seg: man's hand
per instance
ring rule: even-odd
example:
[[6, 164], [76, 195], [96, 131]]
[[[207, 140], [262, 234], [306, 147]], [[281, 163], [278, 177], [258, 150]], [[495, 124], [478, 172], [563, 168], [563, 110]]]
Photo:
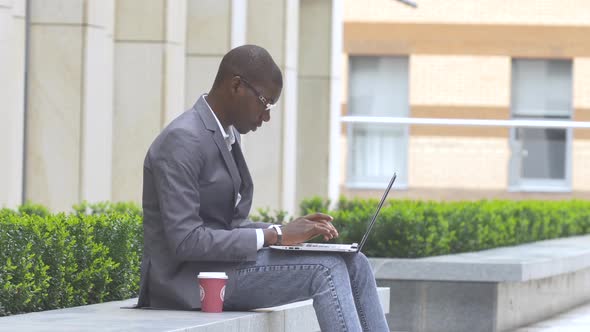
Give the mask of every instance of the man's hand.
[[320, 213], [316, 213], [297, 218], [286, 225], [282, 227], [282, 243], [285, 245], [299, 244], [317, 236], [322, 235], [326, 241], [335, 238], [339, 236], [338, 232], [332, 223], [333, 218], [328, 215]]

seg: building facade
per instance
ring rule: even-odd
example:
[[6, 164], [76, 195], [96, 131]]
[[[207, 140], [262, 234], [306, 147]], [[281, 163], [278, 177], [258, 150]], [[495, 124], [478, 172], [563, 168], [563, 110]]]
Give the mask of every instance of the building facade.
[[[255, 184], [254, 207], [267, 207], [295, 212], [298, 199], [311, 193], [327, 196], [329, 189], [326, 179], [329, 166], [329, 131], [313, 129], [330, 127], [331, 111], [338, 115], [339, 101], [342, 17], [343, 10], [341, 1], [278, 0], [0, 0], [0, 156], [0, 207], [14, 207], [27, 200], [45, 205], [55, 211], [66, 211], [79, 201], [141, 201], [143, 160], [149, 145], [164, 126], [181, 112], [190, 108], [201, 94], [209, 91], [222, 56], [233, 47], [248, 43], [261, 45], [270, 51], [284, 74], [284, 87], [278, 107], [273, 110], [272, 120], [260, 130], [243, 138], [244, 149]], [[312, 169], [302, 155], [317, 158]]]
[[[141, 201], [143, 158], [150, 143], [168, 122], [192, 105], [201, 93], [208, 92], [221, 58], [230, 48], [247, 43], [261, 44], [271, 52], [284, 73], [284, 91], [271, 121], [260, 130], [243, 138], [244, 149], [255, 184], [254, 207], [268, 207], [296, 214], [298, 203], [305, 197], [378, 196], [394, 170], [399, 176], [392, 196], [425, 199], [529, 198], [590, 198], [590, 172], [584, 163], [590, 153], [590, 129], [575, 128], [590, 120], [590, 5], [587, 0], [494, 0], [418, 1], [418, 9], [393, 0], [0, 0], [0, 207], [14, 207], [29, 199], [61, 212], [81, 201]], [[498, 125], [449, 125], [452, 120], [505, 121]], [[378, 117], [394, 123], [368, 123], [356, 121], [352, 117]], [[540, 121], [557, 121], [557, 127], [530, 126]], [[430, 125], [416, 124], [426, 118]], [[518, 120], [529, 125], [517, 127]]]
[[[590, 198], [590, 173], [587, 166], [590, 149], [590, 130], [585, 123], [590, 119], [590, 2], [583, 0], [560, 1], [548, 0], [512, 1], [508, 0], [450, 1], [420, 0], [417, 9], [391, 0], [346, 0], [344, 8], [342, 114], [346, 116], [376, 116], [410, 120], [408, 124], [394, 124], [347, 122], [342, 125], [341, 162], [346, 165], [339, 180], [342, 192], [350, 196], [377, 196], [394, 169], [400, 174], [396, 196], [427, 199], [534, 198], [551, 199]], [[486, 120], [499, 120], [500, 125], [449, 125], [459, 119]], [[555, 121], [563, 127], [541, 127], [538, 121]], [[411, 120], [431, 119], [431, 125], [417, 124]], [[518, 120], [528, 126], [517, 126]], [[587, 128], [574, 128], [577, 124]]]

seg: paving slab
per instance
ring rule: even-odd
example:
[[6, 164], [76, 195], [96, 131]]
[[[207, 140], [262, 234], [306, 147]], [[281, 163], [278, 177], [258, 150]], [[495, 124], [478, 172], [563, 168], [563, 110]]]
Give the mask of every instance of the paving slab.
[[586, 304], [546, 320], [515, 330], [514, 332], [590, 332], [590, 302]]

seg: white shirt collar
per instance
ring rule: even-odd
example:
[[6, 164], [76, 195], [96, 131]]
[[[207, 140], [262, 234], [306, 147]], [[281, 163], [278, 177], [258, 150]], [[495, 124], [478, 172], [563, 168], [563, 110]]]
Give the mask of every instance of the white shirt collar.
[[231, 151], [231, 146], [235, 143], [236, 139], [235, 135], [233, 131], [233, 126], [229, 126], [228, 130], [229, 134], [225, 131], [219, 120], [208, 103], [206, 99], [207, 94], [204, 94], [203, 97], [202, 97], [209, 109], [213, 115], [216, 121], [224, 139], [225, 140], [229, 150]]

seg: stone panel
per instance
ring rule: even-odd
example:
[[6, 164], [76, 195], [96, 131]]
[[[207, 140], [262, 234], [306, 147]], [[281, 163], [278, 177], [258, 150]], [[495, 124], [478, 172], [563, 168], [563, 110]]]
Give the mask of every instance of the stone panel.
[[81, 151], [82, 155], [81, 166], [81, 199], [93, 202], [111, 200], [112, 155], [113, 115], [113, 58], [114, 46], [112, 37], [105, 28], [97, 28], [93, 26], [84, 27], [86, 38], [86, 45], [84, 51], [85, 61], [84, 65], [82, 119], [82, 132]]
[[381, 287], [389, 287], [391, 291], [390, 311], [387, 316], [389, 327], [393, 331], [432, 332], [495, 332], [496, 283], [473, 283], [465, 282], [461, 283], [428, 281], [415, 281], [381, 280], [377, 279], [377, 284]]
[[332, 74], [331, 69], [332, 57], [331, 59], [332, 19], [332, 1], [325, 1], [303, 0], [301, 3], [299, 34], [299, 44], [301, 48], [299, 54], [299, 73], [301, 76], [324, 77], [328, 77]]
[[543, 320], [562, 312], [588, 302], [590, 298], [590, 269], [586, 269], [575, 272], [523, 283], [501, 283], [498, 287], [498, 306], [497, 310], [498, 320], [497, 331], [510, 331], [518, 327]]
[[[286, 157], [289, 152], [295, 153], [295, 150], [285, 151], [285, 139], [292, 140], [288, 135], [292, 133], [292, 129], [285, 126], [285, 120], [297, 110], [293, 108], [293, 98], [296, 94], [297, 87], [292, 84], [286, 79], [286, 71], [295, 69], [287, 67], [287, 59], [293, 55], [290, 49], [296, 41], [286, 39], [293, 34], [286, 33], [297, 23], [297, 17], [286, 11], [294, 1], [288, 0], [277, 1], [265, 0], [248, 0], [248, 21], [247, 42], [264, 47], [271, 55], [283, 73], [283, 79], [284, 83], [282, 93], [277, 105], [271, 112], [271, 120], [256, 131], [242, 138], [245, 146], [245, 157], [248, 163], [254, 183], [253, 212], [257, 208], [288, 209], [290, 213], [294, 213], [292, 206], [284, 206], [285, 201], [284, 190], [293, 190], [285, 187], [285, 179], [287, 167], [284, 163]], [[259, 19], [264, 12], [264, 20]]]
[[277, 64], [282, 68], [285, 66], [286, 50], [286, 35], [288, 14], [285, 10], [290, 0], [249, 0], [247, 8], [248, 12], [248, 20], [247, 43], [253, 43], [265, 47], [272, 56]]
[[220, 63], [223, 56], [187, 56], [186, 61], [186, 71], [185, 102], [185, 109], [192, 107], [202, 93], [208, 93], [212, 86]]
[[166, 40], [171, 43], [184, 45], [186, 40], [187, 20], [187, 0], [168, 0], [166, 3], [166, 13], [165, 22], [166, 36]]
[[165, 16], [166, 0], [116, 0], [116, 15], [115, 34], [117, 40], [150, 41], [162, 42], [165, 38]]
[[97, 27], [104, 28], [107, 34], [112, 36], [114, 32], [114, 26], [115, 0], [87, 0], [86, 5], [86, 11], [87, 23], [92, 26]]
[[113, 191], [112, 196], [114, 201], [141, 201], [141, 193], [143, 173], [143, 161], [148, 148], [151, 143], [159, 133], [162, 121], [164, 62], [163, 58], [165, 46], [158, 43], [116, 43], [115, 48], [115, 97], [113, 138], [114, 142], [113, 151]]
[[330, 77], [300, 77], [298, 90], [299, 96], [299, 110], [298, 118], [299, 128], [297, 150], [297, 158], [298, 162], [297, 177], [303, 181], [298, 181], [297, 203], [303, 199], [318, 195], [324, 197], [328, 195], [329, 153], [330, 148], [329, 131], [330, 115], [329, 111], [330, 103]]
[[28, 199], [34, 202], [43, 204], [57, 211], [68, 211], [74, 203], [80, 200], [80, 159], [82, 90], [83, 73], [82, 68], [83, 30], [82, 26], [34, 25], [31, 29], [31, 48], [29, 88], [29, 110], [27, 116], [28, 133], [27, 142], [26, 190]]
[[41, 23], [48, 24], [72, 24], [79, 25], [86, 23], [84, 14], [85, 4], [86, 1], [80, 0], [55, 0], [51, 1], [41, 0], [33, 0], [31, 3], [31, 21], [36, 24]]
[[230, 49], [231, 43], [231, 0], [188, 0], [187, 9], [187, 38], [186, 42], [187, 50], [187, 54], [194, 55], [206, 55], [210, 56], [215, 55], [222, 56]]
[[184, 44], [167, 44], [165, 47], [165, 78], [163, 95], [164, 93], [164, 117], [162, 127], [166, 125], [186, 109], [184, 103], [185, 98], [184, 94], [185, 90], [185, 62], [186, 64]]
[[0, 49], [8, 51], [0, 52], [0, 87], [0, 98], [3, 102], [0, 113], [0, 154], [5, 162], [0, 163], [0, 187], [4, 189], [0, 191], [0, 207], [15, 207], [21, 203], [23, 171], [23, 147], [24, 103], [23, 99], [24, 87], [24, 59], [25, 31], [24, 20], [20, 17], [15, 16], [15, 12], [10, 0], [0, 4]]

